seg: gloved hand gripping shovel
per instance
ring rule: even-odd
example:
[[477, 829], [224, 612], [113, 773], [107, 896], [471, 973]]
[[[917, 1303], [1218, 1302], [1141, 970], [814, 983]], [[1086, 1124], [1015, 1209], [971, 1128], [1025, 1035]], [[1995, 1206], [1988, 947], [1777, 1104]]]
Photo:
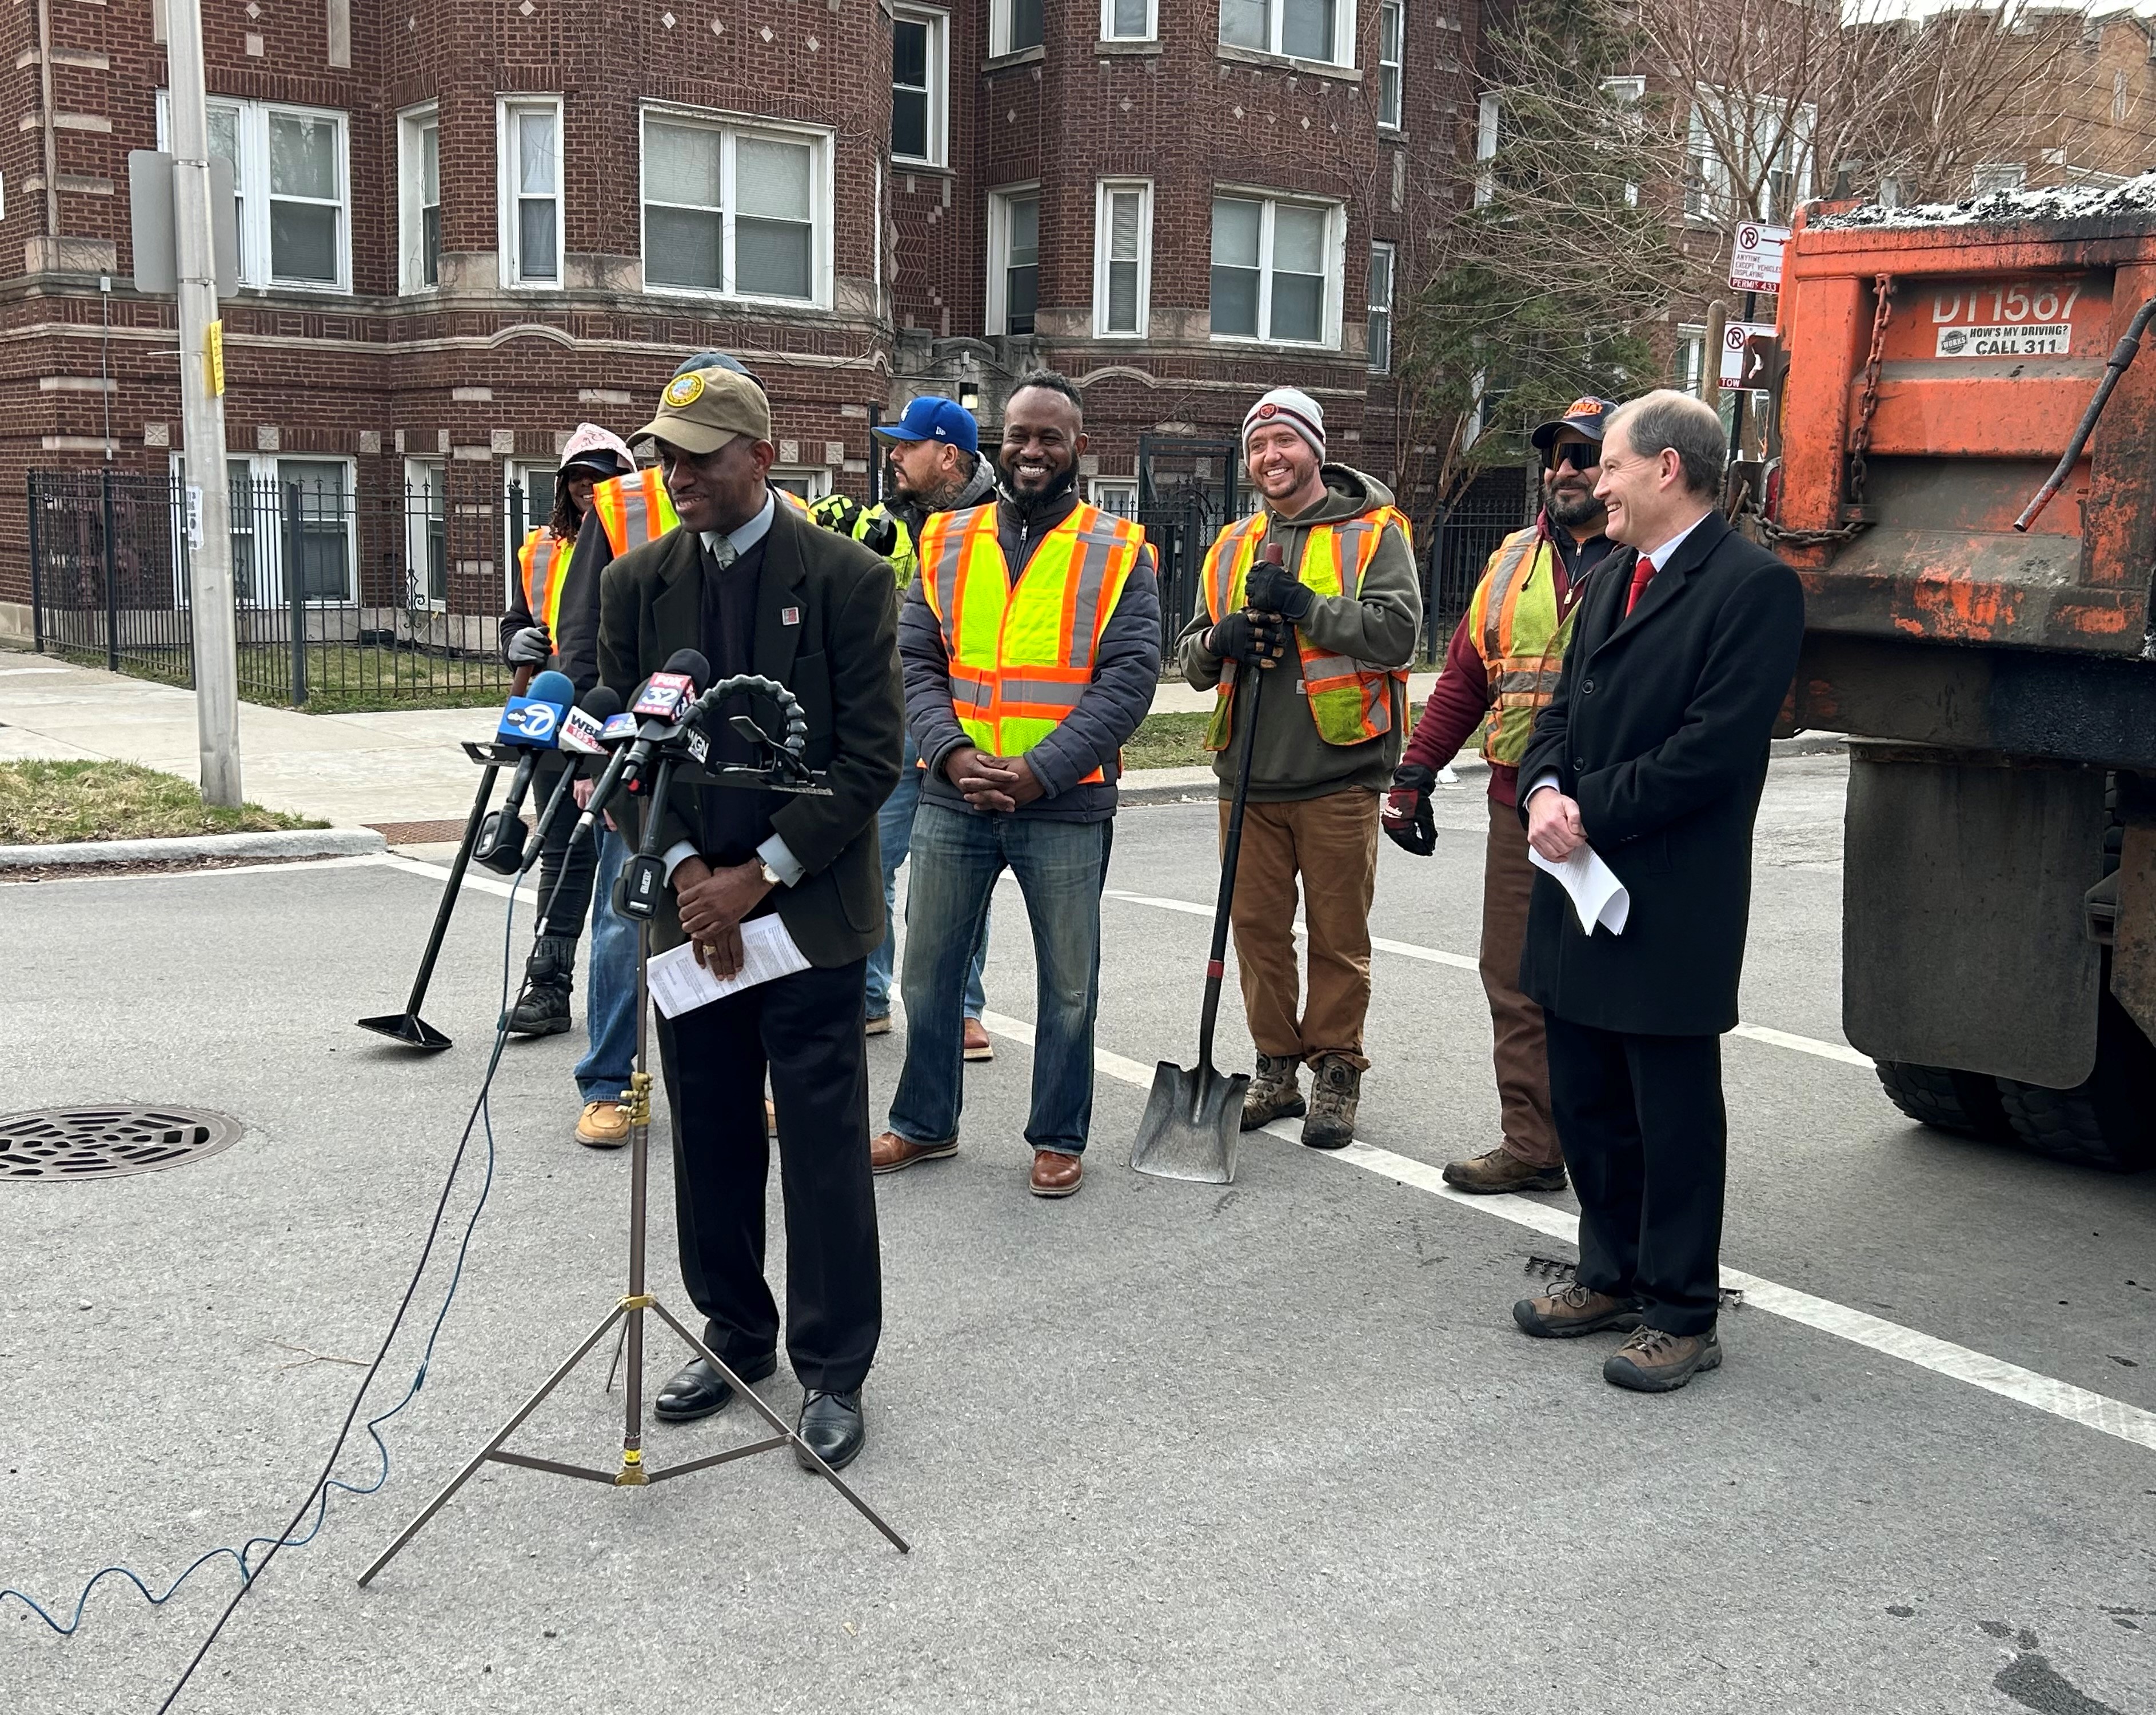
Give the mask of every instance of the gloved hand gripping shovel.
[[[1268, 672], [1255, 665], [1241, 665], [1238, 671], [1244, 739], [1226, 834], [1200, 1021], [1198, 1065], [1188, 1071], [1168, 1060], [1159, 1062], [1132, 1151], [1132, 1168], [1147, 1175], [1214, 1184], [1232, 1183], [1248, 1074], [1222, 1074], [1212, 1065], [1214, 1030], [1224, 975], [1224, 961], [1249, 783], [1260, 691]], [[1277, 544], [1267, 544], [1271, 554], [1278, 556]]]

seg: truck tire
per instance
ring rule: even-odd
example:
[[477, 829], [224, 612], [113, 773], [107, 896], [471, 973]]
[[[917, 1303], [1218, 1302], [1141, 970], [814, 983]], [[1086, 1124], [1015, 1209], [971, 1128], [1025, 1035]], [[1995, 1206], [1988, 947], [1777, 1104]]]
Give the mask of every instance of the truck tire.
[[1890, 1101], [1908, 1118], [1938, 1129], [1993, 1141], [2010, 1141], [2014, 1136], [2003, 1108], [1998, 1081], [1986, 1076], [1958, 1070], [1891, 1061], [1874, 1061], [1877, 1075]]
[[2125, 1174], [2156, 1167], [2156, 1051], [2107, 992], [2102, 996], [2097, 1065], [2088, 1080], [2070, 1090], [2056, 1090], [2002, 1077], [1996, 1080], [2006, 1121], [2016, 1138], [2030, 1149], [2061, 1161]]

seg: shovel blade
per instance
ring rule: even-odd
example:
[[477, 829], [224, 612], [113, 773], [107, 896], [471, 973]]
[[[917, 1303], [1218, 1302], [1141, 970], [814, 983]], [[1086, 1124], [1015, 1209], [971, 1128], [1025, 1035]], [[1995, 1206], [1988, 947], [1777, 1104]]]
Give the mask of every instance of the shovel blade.
[[436, 1051], [450, 1047], [452, 1040], [412, 1013], [360, 1019], [357, 1026], [424, 1051]]
[[1159, 1063], [1133, 1148], [1131, 1165], [1137, 1172], [1155, 1177], [1224, 1184], [1233, 1181], [1244, 1096], [1250, 1081], [1248, 1074], [1221, 1074], [1209, 1064], [1188, 1070], [1165, 1061]]

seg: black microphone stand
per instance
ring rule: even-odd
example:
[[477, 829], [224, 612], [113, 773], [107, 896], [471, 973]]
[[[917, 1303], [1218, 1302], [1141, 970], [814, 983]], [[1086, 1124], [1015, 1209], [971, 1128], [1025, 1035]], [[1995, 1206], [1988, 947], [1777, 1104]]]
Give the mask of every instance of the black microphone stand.
[[[662, 750], [649, 783], [643, 839], [620, 883], [624, 912], [639, 919], [636, 1065], [620, 1104], [630, 1122], [630, 1201], [627, 1290], [567, 1358], [359, 1576], [364, 1588], [489, 1461], [621, 1487], [639, 1487], [788, 1446], [903, 1553], [911, 1546], [838, 1475], [768, 1404], [647, 1288], [646, 1240], [652, 1077], [648, 1070], [649, 1020], [648, 969], [657, 888], [638, 889], [632, 877], [664, 866], [657, 845], [661, 809], [679, 766], [686, 761], [697, 783], [819, 795], [831, 791], [800, 761], [806, 739], [806, 720], [790, 691], [773, 680], [747, 675], [721, 680], [704, 694], [684, 723], [682, 741]], [[654, 1470], [644, 1466], [642, 1435], [644, 1317], [654, 1312], [763, 1420], [774, 1433], [760, 1440]], [[619, 1466], [611, 1471], [510, 1451], [504, 1444], [618, 1322], [624, 1324], [626, 1363], [624, 1430]], [[787, 715], [787, 737], [775, 742], [746, 716], [734, 717], [733, 729], [758, 742], [764, 753], [761, 766], [702, 768], [709, 745], [693, 724], [732, 696], [747, 693], [770, 697]]]

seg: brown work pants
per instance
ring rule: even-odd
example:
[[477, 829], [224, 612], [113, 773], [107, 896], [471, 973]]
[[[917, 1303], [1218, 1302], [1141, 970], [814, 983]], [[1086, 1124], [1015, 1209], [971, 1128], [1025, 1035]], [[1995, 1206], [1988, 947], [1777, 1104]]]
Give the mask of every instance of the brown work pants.
[[[1373, 891], [1379, 822], [1378, 793], [1354, 788], [1308, 800], [1246, 805], [1231, 917], [1248, 1026], [1258, 1050], [1266, 1055], [1314, 1063], [1322, 1055], [1335, 1054], [1366, 1070], [1363, 1035], [1370, 993], [1369, 913]], [[1309, 973], [1307, 1006], [1301, 1007], [1294, 932], [1298, 874], [1302, 877]], [[1229, 807], [1221, 804], [1220, 824], [1224, 844]]]
[[1485, 872], [1480, 971], [1493, 1020], [1495, 1076], [1501, 1099], [1502, 1147], [1511, 1154], [1537, 1168], [1557, 1168], [1563, 1158], [1553, 1118], [1543, 1013], [1519, 988], [1520, 973], [1533, 876], [1525, 830], [1516, 809], [1491, 798]]

